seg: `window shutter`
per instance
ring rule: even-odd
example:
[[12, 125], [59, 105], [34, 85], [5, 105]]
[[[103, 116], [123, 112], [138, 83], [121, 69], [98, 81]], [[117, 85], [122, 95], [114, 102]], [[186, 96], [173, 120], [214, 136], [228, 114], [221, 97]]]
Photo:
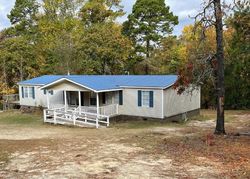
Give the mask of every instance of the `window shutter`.
[[153, 108], [154, 107], [153, 100], [154, 102], [154, 97], [153, 96], [154, 92], [152, 91], [150, 91], [150, 96], [149, 101], [150, 99], [149, 103], [150, 101], [149, 107]]
[[119, 105], [123, 105], [123, 91], [119, 91]]
[[32, 98], [35, 99], [35, 87], [32, 87]]
[[43, 91], [45, 96], [47, 94], [47, 90], [44, 89]]
[[22, 98], [24, 98], [24, 87], [22, 85], [21, 90], [22, 94]]
[[141, 107], [142, 105], [142, 93], [140, 89], [138, 92], [138, 106]]

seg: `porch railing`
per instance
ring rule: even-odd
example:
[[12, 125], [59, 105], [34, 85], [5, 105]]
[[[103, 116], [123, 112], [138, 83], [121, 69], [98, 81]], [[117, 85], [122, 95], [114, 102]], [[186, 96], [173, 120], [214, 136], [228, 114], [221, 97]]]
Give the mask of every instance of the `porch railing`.
[[19, 95], [17, 94], [13, 94], [9, 95], [3, 95], [3, 101], [8, 102], [12, 101], [11, 102], [19, 101]]
[[94, 126], [99, 129], [99, 126], [109, 126], [109, 121], [110, 117], [115, 115], [118, 114], [118, 105], [114, 104], [111, 105], [108, 105], [100, 107], [99, 110], [99, 114], [97, 114], [97, 108], [95, 107], [90, 107], [86, 106], [76, 107], [70, 106], [66, 108], [64, 106], [60, 105], [55, 105], [58, 107], [51, 109], [45, 109], [44, 112], [44, 122], [58, 124], [67, 124], [79, 126], [83, 126], [87, 125]]
[[87, 125], [94, 126], [97, 128], [98, 128], [103, 125], [109, 126], [109, 116], [95, 114], [95, 113], [82, 112], [74, 111], [66, 111], [51, 109], [45, 109], [44, 112], [44, 122], [48, 123], [61, 124], [68, 124], [78, 126], [83, 126]]
[[[55, 105], [51, 105], [50, 109], [53, 109], [61, 111], [67, 111], [71, 112], [75, 111], [80, 112], [93, 113], [97, 114], [97, 107], [91, 106], [80, 106], [82, 107], [74, 106], [69, 106], [65, 109], [64, 105], [62, 104], [53, 104]], [[110, 104], [112, 105], [107, 105], [99, 107], [99, 113], [100, 115], [111, 116], [118, 115], [118, 104]]]
[[118, 104], [113, 104], [109, 105], [103, 106], [99, 108], [100, 114], [105, 115], [111, 116], [119, 114], [118, 113]]

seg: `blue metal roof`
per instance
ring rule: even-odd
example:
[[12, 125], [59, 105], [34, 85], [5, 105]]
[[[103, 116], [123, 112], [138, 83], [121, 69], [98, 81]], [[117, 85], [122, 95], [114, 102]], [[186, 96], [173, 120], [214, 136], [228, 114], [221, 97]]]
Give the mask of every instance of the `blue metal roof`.
[[111, 90], [119, 89], [123, 87], [136, 87], [141, 88], [139, 87], [165, 88], [174, 84], [177, 79], [177, 75], [46, 75], [44, 76], [43, 76], [24, 81], [20, 82], [19, 85], [47, 85], [63, 78], [70, 80], [81, 85], [92, 89], [96, 91]]

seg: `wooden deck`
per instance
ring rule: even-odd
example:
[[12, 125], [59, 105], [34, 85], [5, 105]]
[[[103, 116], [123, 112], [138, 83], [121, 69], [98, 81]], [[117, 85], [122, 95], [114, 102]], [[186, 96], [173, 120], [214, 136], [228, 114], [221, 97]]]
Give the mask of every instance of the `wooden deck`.
[[19, 97], [19, 95], [17, 94], [12, 94], [10, 95], [4, 95], [3, 98], [3, 110], [15, 109], [13, 108], [20, 106]]
[[108, 127], [110, 122], [109, 121], [110, 117], [118, 114], [118, 111], [114, 110], [112, 114], [109, 111], [109, 115], [98, 114], [94, 111], [95, 112], [87, 112], [81, 108], [77, 107], [79, 108], [73, 108], [67, 109], [63, 108], [47, 109], [44, 110], [44, 121], [45, 123], [49, 123], [65, 125], [70, 125], [82, 127], [97, 127], [95, 128], [104, 127]]

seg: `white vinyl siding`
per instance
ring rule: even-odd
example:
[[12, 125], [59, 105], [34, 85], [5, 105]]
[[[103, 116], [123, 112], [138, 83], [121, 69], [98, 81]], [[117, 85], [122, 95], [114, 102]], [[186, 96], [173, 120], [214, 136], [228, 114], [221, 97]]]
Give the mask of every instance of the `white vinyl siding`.
[[164, 111], [165, 117], [169, 117], [180, 114], [190, 111], [198, 109], [200, 109], [200, 89], [193, 91], [193, 93], [192, 94], [183, 92], [185, 93], [181, 94], [180, 96], [175, 89], [170, 88], [166, 90], [164, 90]]
[[[145, 89], [137, 88], [139, 89], [128, 88], [124, 88], [123, 91], [123, 97], [124, 95], [123, 101], [123, 105], [119, 105], [119, 114], [123, 115], [138, 116], [143, 117], [158, 118], [162, 118], [162, 90], [156, 89]], [[138, 105], [139, 99], [138, 92], [141, 91], [141, 92], [145, 91], [153, 93], [153, 107], [146, 107], [143, 106], [142, 93], [141, 94], [141, 105], [142, 106]], [[149, 106], [150, 103], [150, 100], [149, 101], [144, 103], [149, 103], [149, 104], [146, 105]], [[146, 97], [145, 96], [145, 101], [146, 101]]]
[[[47, 107], [47, 99], [46, 94], [48, 94], [50, 98], [50, 103], [53, 104], [63, 104], [63, 92], [61, 91], [54, 91], [54, 95], [52, 95], [49, 93], [44, 94], [44, 90], [40, 90], [41, 86], [23, 86], [19, 86], [20, 104], [20, 105], [27, 106], [33, 106], [40, 107], [38, 106]], [[34, 99], [32, 95], [31, 95], [33, 92], [32, 88], [34, 87]], [[27, 87], [27, 97], [25, 97], [25, 90]], [[22, 98], [22, 87], [23, 89], [23, 94], [24, 94]]]

